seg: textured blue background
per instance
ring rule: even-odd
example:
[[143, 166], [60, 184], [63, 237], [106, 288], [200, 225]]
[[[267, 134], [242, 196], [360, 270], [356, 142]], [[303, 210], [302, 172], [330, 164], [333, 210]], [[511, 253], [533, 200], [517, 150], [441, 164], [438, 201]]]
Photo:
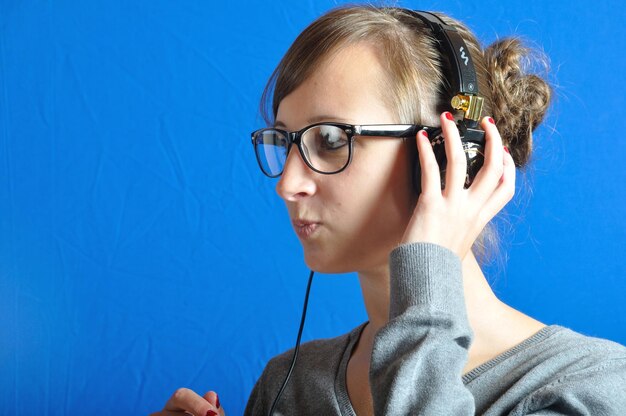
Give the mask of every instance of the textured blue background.
[[[264, 83], [294, 38], [312, 19], [339, 2], [145, 1], [0, 1], [0, 415], [143, 414], [160, 409], [177, 387], [187, 386], [201, 393], [215, 388], [230, 415], [241, 414], [251, 388], [267, 360], [294, 344], [308, 272], [284, 207], [274, 190], [275, 182], [259, 174], [249, 141], [249, 132], [263, 125], [256, 109]], [[626, 308], [624, 300], [626, 225], [623, 113], [626, 64], [623, 51], [614, 47], [626, 35], [622, 3], [605, 1], [541, 2], [488, 0], [478, 2], [440, 1], [402, 2], [401, 6], [444, 11], [467, 22], [485, 44], [508, 34], [520, 34], [543, 46], [552, 61], [557, 97], [545, 125], [537, 131], [535, 160], [508, 211], [513, 230], [505, 233], [503, 260], [487, 269], [501, 299], [546, 323], [559, 323], [584, 333], [626, 343]], [[336, 276], [318, 275], [313, 287], [305, 339], [339, 335], [366, 319], [355, 275]]]

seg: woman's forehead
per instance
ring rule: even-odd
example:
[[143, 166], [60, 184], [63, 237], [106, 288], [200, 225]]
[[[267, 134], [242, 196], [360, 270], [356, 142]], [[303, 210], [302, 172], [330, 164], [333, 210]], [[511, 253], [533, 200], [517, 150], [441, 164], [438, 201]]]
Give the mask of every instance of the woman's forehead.
[[[392, 109], [387, 108], [383, 99], [383, 85], [385, 84], [386, 74], [373, 48], [365, 43], [360, 43], [344, 47], [324, 59], [316, 69], [311, 76], [284, 98], [279, 105], [277, 114], [276, 121], [286, 124], [296, 123], [301, 124], [321, 115], [327, 115], [348, 120], [355, 120], [353, 124], [358, 124], [356, 120], [367, 117], [367, 123], [381, 122], [388, 122], [387, 113], [391, 113]], [[372, 120], [373, 117], [381, 120]]]

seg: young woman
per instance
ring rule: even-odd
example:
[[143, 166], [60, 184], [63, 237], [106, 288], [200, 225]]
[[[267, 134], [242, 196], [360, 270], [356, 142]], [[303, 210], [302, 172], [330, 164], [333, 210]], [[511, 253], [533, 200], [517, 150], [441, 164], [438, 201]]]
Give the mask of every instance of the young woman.
[[[293, 373], [275, 409], [275, 415], [621, 415], [626, 414], [626, 348], [611, 341], [588, 337], [556, 325], [546, 325], [506, 305], [495, 296], [480, 268], [480, 259], [489, 253], [494, 236], [489, 222], [514, 195], [515, 169], [528, 163], [532, 146], [532, 132], [541, 121], [550, 101], [551, 89], [542, 78], [524, 72], [521, 62], [532, 53], [516, 39], [503, 39], [483, 50], [465, 26], [443, 14], [436, 15], [457, 29], [471, 53], [484, 103], [480, 126], [485, 133], [484, 164], [469, 187], [466, 182], [467, 163], [456, 122], [462, 115], [450, 107], [449, 68], [428, 27], [406, 9], [359, 6], [334, 9], [315, 21], [298, 37], [276, 69], [263, 98], [273, 95], [268, 121], [273, 128], [255, 133], [264, 147], [262, 134], [281, 135], [287, 154], [285, 161], [265, 149], [256, 150], [262, 170], [271, 177], [281, 175], [275, 190], [285, 202], [310, 269], [324, 273], [357, 272], [369, 320], [345, 335], [303, 344]], [[252, 392], [246, 410], [246, 415], [267, 415], [289, 369], [293, 350], [271, 359]], [[362, 125], [398, 125], [442, 126], [447, 167], [438, 166], [431, 142], [423, 129], [409, 139], [357, 134]], [[224, 415], [215, 391], [201, 396], [187, 389], [178, 389], [159, 414]], [[417, 193], [413, 173], [417, 159], [422, 170]]]

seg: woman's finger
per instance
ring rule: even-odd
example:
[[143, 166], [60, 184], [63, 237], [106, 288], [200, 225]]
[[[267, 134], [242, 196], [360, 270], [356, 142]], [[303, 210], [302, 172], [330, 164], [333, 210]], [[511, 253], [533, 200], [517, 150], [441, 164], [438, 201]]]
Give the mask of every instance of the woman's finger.
[[502, 139], [492, 118], [485, 116], [481, 122], [481, 126], [485, 132], [485, 138], [486, 142], [485, 147], [484, 161], [483, 165], [477, 174], [472, 184], [469, 188], [471, 195], [481, 201], [485, 201], [490, 198], [492, 194], [498, 185], [503, 174], [503, 150]]
[[467, 167], [467, 161], [462, 146], [458, 129], [453, 116], [450, 112], [445, 112], [440, 115], [440, 119], [444, 140], [447, 163], [446, 167], [446, 171], [444, 195], [449, 196], [455, 192], [463, 190], [463, 186], [465, 182]]
[[195, 416], [205, 416], [210, 415], [213, 411], [215, 415], [219, 414], [216, 408], [204, 398], [200, 396], [192, 390], [185, 388], [179, 388], [168, 401], [165, 406], [162, 414], [170, 414], [169, 412], [175, 412], [173, 414], [186, 414], [182, 412], [187, 412], [192, 414]]
[[481, 223], [487, 223], [513, 198], [515, 191], [515, 181], [516, 173], [514, 161], [508, 151], [503, 151], [503, 173], [496, 188], [485, 203], [481, 213], [484, 216], [481, 219]]
[[433, 193], [437, 193], [441, 196], [441, 189], [439, 167], [435, 158], [431, 143], [427, 135], [426, 131], [422, 130], [417, 133], [417, 143], [421, 173], [421, 191], [422, 195], [429, 195]]
[[204, 394], [203, 398], [205, 399], [211, 404], [219, 411], [219, 415], [221, 416], [225, 416], [225, 412], [219, 400], [218, 394], [214, 391], [210, 391]]

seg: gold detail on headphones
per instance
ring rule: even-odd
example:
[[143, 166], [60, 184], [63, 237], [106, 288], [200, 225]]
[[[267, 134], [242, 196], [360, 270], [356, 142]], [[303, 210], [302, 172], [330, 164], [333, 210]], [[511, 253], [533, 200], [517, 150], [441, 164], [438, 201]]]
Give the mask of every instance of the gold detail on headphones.
[[483, 102], [483, 98], [475, 95], [468, 95], [458, 94], [451, 99], [451, 104], [454, 109], [465, 111], [465, 118], [477, 121], [479, 121], [481, 116]]

